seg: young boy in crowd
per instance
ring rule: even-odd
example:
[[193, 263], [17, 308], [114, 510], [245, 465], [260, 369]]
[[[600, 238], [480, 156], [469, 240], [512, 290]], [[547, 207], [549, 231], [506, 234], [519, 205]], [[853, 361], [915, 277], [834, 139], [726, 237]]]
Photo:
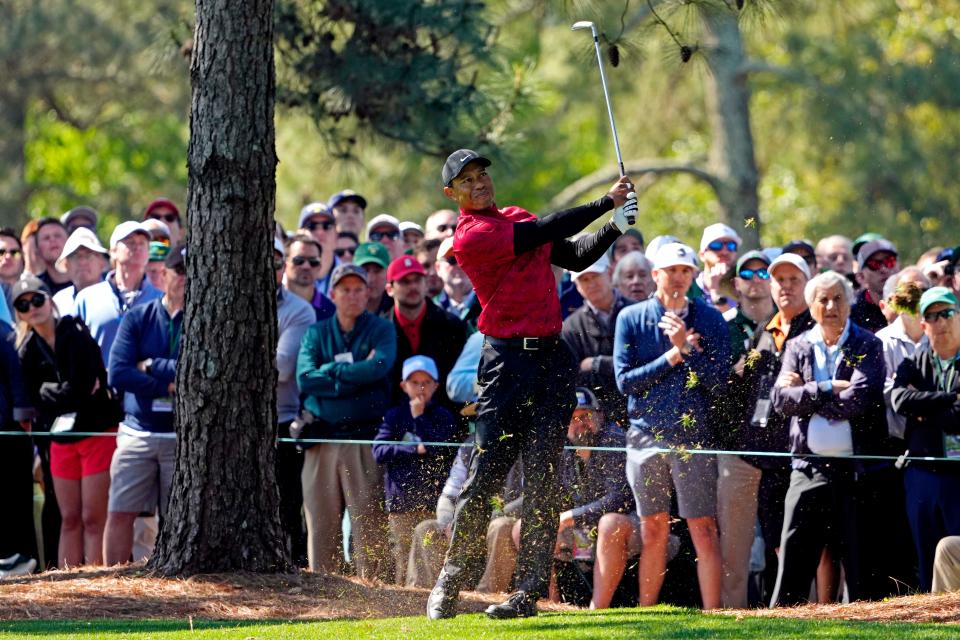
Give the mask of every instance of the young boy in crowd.
[[433, 518], [433, 511], [444, 485], [449, 470], [457, 451], [456, 447], [428, 447], [423, 442], [454, 442], [457, 436], [457, 428], [453, 415], [446, 409], [431, 401], [439, 383], [439, 376], [436, 364], [432, 358], [417, 355], [403, 361], [401, 386], [410, 400], [388, 410], [375, 440], [384, 442], [372, 445], [375, 460], [385, 467], [385, 491], [391, 541], [396, 567], [396, 584], [404, 585], [413, 530], [421, 521]]

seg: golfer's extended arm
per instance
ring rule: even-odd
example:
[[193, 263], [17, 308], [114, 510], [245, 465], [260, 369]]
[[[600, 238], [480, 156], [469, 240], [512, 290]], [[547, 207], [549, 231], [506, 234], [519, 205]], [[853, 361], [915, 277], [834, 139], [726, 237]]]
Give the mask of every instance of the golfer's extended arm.
[[597, 261], [621, 234], [620, 230], [612, 222], [608, 222], [596, 233], [582, 236], [574, 240], [561, 239], [553, 243], [550, 259], [551, 263], [555, 265], [571, 271], [582, 271]]
[[518, 255], [547, 243], [567, 238], [580, 232], [602, 215], [614, 208], [614, 200], [607, 195], [596, 201], [569, 209], [555, 212], [547, 215], [535, 221], [514, 223], [514, 254]]

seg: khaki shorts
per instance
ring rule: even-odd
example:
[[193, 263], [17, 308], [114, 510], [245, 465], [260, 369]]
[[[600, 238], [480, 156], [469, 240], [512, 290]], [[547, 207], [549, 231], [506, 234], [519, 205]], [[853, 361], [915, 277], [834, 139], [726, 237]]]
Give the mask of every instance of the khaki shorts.
[[158, 509], [161, 517], [165, 511], [172, 483], [176, 457], [177, 440], [171, 437], [154, 437], [129, 435], [129, 431], [121, 430], [116, 439], [117, 446], [110, 468], [111, 482], [109, 496], [108, 511], [123, 513], [151, 513]]

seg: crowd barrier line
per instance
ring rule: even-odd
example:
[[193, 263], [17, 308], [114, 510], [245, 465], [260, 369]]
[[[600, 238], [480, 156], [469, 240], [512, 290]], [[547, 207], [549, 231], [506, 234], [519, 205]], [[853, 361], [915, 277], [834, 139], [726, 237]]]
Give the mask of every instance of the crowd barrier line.
[[[697, 455], [732, 455], [754, 457], [772, 457], [850, 460], [947, 462], [960, 462], [960, 457], [907, 456], [873, 455], [857, 454], [846, 456], [831, 456], [819, 454], [796, 454], [789, 452], [753, 451], [674, 447], [652, 447], [639, 449], [630, 447], [588, 446], [566, 445], [565, 450], [586, 450], [604, 452], [618, 452], [641, 451], [654, 454]], [[277, 438], [277, 443], [307, 444], [406, 445], [422, 444], [428, 447], [462, 447], [464, 442], [424, 442], [414, 443], [406, 441], [357, 439], [293, 438]], [[82, 437], [116, 437], [119, 432], [72, 432], [68, 434], [45, 431], [0, 431], [0, 437], [19, 437], [23, 436], [36, 437], [65, 437], [69, 436]], [[144, 432], [131, 437], [155, 437], [151, 432]], [[156, 437], [170, 438], [170, 433], [157, 433]], [[130, 435], [129, 431], [123, 435]]]

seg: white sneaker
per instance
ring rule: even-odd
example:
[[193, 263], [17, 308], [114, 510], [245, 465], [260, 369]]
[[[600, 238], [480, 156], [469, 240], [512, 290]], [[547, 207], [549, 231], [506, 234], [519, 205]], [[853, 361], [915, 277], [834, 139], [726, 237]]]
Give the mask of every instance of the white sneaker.
[[28, 575], [33, 573], [37, 565], [37, 561], [22, 554], [16, 554], [0, 561], [0, 579]]

